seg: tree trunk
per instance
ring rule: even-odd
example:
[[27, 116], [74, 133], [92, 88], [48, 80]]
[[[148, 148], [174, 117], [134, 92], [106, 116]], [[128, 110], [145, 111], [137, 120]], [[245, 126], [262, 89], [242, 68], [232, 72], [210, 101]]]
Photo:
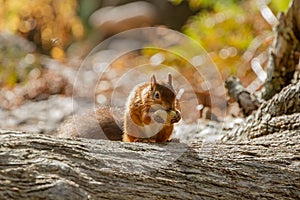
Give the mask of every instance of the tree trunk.
[[276, 28], [276, 32], [275, 39], [270, 52], [267, 79], [264, 86], [263, 98], [268, 101], [272, 96], [281, 91], [281, 89], [291, 83], [291, 79], [292, 80], [299, 62], [300, 52], [300, 0], [293, 0], [288, 11], [286, 15], [282, 13], [279, 18], [279, 23]]
[[300, 136], [299, 131], [280, 132], [270, 135], [266, 138], [261, 137], [247, 142], [229, 143], [225, 144], [197, 143], [190, 146], [178, 143], [159, 144], [137, 143], [125, 143], [102, 140], [72, 139], [61, 139], [43, 135], [2, 131], [0, 135], [1, 144], [0, 159], [0, 199], [98, 199], [102, 198], [115, 199], [208, 199], [212, 198], [221, 199], [245, 199], [252, 198], [281, 199], [300, 198]]

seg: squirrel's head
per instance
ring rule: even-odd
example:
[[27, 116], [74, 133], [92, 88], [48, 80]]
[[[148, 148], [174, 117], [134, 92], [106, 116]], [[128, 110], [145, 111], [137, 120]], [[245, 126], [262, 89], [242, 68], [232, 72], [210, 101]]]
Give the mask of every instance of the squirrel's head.
[[167, 81], [165, 81], [157, 82], [156, 78], [154, 75], [151, 77], [150, 86], [150, 94], [151, 98], [154, 103], [154, 104], [152, 108], [155, 113], [155, 121], [166, 124], [173, 124], [179, 122], [181, 118], [180, 109], [178, 99], [176, 99], [176, 93], [173, 86], [173, 78], [171, 74], [168, 74], [168, 77]]
[[174, 110], [175, 106], [176, 95], [175, 91], [173, 87], [173, 78], [171, 74], [168, 74], [168, 78], [167, 81], [164, 81], [158, 82], [155, 76], [156, 75], [152, 75], [150, 83], [150, 94], [151, 98], [155, 103], [163, 106], [165, 110]]

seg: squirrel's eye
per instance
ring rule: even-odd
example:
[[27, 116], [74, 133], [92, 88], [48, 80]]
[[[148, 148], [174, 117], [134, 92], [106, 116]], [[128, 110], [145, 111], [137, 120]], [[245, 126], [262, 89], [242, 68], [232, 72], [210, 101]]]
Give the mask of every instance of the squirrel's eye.
[[154, 98], [156, 99], [160, 99], [160, 94], [157, 90], [154, 94]]

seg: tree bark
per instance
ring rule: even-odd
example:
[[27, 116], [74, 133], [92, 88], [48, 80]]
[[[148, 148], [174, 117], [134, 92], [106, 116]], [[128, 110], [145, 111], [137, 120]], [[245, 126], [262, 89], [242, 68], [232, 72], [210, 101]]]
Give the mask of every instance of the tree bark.
[[286, 15], [282, 13], [279, 18], [279, 23], [276, 28], [274, 42], [271, 48], [269, 59], [268, 68], [267, 79], [264, 86], [263, 97], [266, 101], [267, 100], [273, 97], [272, 96], [281, 91], [281, 89], [291, 83], [293, 79], [296, 70], [299, 62], [300, 52], [300, 0], [293, 0], [288, 11]]
[[244, 120], [244, 122], [235, 129], [230, 132], [223, 137], [222, 141], [233, 140], [247, 140], [265, 135], [271, 134], [277, 130], [284, 131], [292, 130], [300, 132], [300, 80], [296, 84], [291, 84], [283, 89], [280, 93], [276, 94], [272, 99], [268, 101], [263, 103], [256, 112]]
[[189, 146], [179, 143], [158, 144], [138, 143], [126, 143], [103, 140], [71, 139], [62, 139], [49, 136], [35, 134], [1, 131], [0, 138], [0, 199], [105, 199], [231, 199], [288, 199], [300, 197], [300, 136], [298, 131], [279, 132], [269, 135], [265, 139], [261, 137], [245, 142], [218, 144], [198, 142]]

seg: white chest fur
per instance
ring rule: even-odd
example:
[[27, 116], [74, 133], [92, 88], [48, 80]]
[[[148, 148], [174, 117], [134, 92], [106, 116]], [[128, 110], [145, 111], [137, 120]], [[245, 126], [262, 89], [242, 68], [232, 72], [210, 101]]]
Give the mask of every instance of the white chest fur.
[[157, 134], [164, 126], [164, 124], [156, 122], [153, 122], [148, 125], [144, 125], [146, 126], [142, 127], [143, 136], [146, 138], [149, 138]]

